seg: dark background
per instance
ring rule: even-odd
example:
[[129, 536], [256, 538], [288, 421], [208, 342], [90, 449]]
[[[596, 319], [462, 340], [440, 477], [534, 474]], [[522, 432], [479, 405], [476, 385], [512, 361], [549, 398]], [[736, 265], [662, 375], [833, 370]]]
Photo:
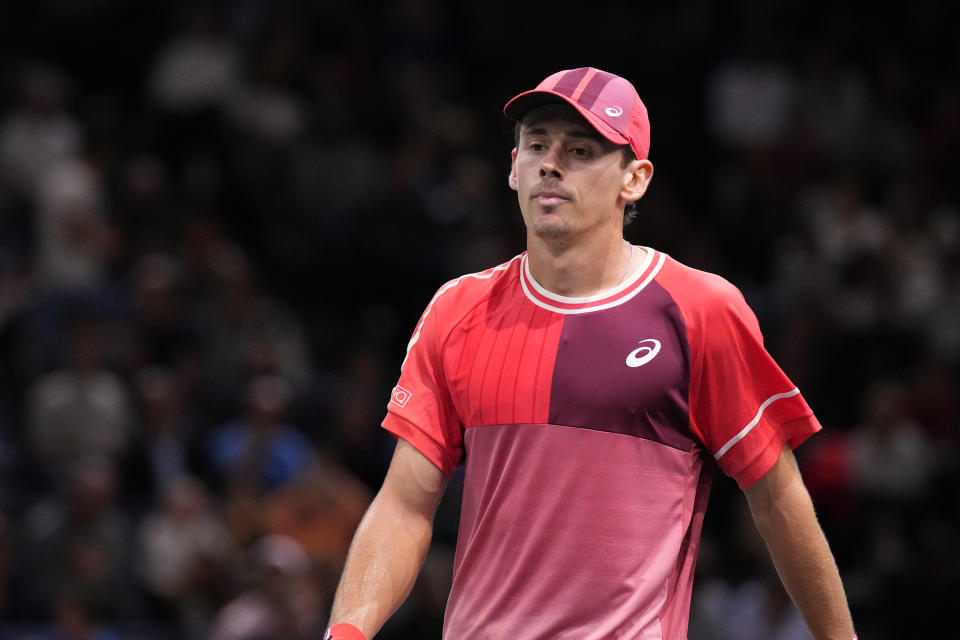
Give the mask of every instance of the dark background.
[[[960, 136], [960, 41], [949, 3], [919, 0], [890, 11], [847, 3], [682, 0], [652, 7], [636, 3], [516, 6], [497, 2], [150, 2], [50, 0], [0, 5], [0, 607], [2, 637], [205, 637], [241, 613], [268, 618], [281, 601], [306, 603], [278, 616], [300, 628], [219, 638], [315, 637], [322, 629], [349, 535], [384, 474], [394, 441], [378, 430], [411, 330], [435, 290], [448, 279], [506, 261], [525, 247], [515, 195], [506, 185], [513, 126], [499, 112], [506, 100], [559, 69], [593, 65], [633, 80], [650, 111], [655, 178], [626, 237], [727, 278], [741, 289], [758, 316], [769, 348], [825, 425], [797, 454], [842, 572], [861, 638], [901, 638], [952, 632], [951, 597], [960, 591], [958, 435], [960, 424], [960, 188], [956, 176]], [[735, 483], [721, 476], [714, 485], [695, 587], [690, 638], [805, 638], [754, 537]], [[456, 537], [457, 475], [437, 519], [436, 542], [413, 595], [378, 638], [436, 637]], [[193, 509], [170, 503], [180, 472], [193, 478]], [[277, 436], [279, 467], [261, 474], [254, 462]], [[256, 445], [230, 457], [252, 432]], [[164, 548], [156, 539], [191, 541]]]

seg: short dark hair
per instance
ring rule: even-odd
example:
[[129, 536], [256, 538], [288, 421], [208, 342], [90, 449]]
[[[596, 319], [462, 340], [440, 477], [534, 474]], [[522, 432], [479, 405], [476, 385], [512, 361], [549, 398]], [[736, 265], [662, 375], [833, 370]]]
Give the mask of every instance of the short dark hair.
[[[624, 226], [630, 223], [637, 217], [639, 210], [637, 201], [631, 201], [626, 203], [624, 211]], [[627, 144], [623, 145], [618, 145], [622, 156], [621, 161], [621, 167], [626, 168], [632, 161], [636, 160], [636, 156], [631, 147]], [[515, 147], [519, 145], [520, 132], [522, 119], [516, 121], [514, 129], [514, 141]]]

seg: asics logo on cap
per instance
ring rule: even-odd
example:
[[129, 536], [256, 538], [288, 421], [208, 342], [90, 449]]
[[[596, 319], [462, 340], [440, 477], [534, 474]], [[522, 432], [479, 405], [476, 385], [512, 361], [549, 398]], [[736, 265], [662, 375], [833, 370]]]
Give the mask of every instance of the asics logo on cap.
[[605, 112], [609, 117], [618, 117], [623, 115], [623, 108], [617, 106], [606, 107]]

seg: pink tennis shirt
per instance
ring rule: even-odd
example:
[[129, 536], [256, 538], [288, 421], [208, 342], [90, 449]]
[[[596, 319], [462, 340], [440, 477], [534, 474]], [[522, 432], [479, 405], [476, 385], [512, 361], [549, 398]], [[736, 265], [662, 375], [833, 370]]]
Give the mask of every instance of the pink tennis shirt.
[[765, 350], [757, 321], [738, 289], [720, 277], [684, 266], [664, 253], [648, 248], [644, 263], [628, 281], [590, 298], [566, 298], [549, 293], [531, 277], [525, 253], [495, 268], [451, 280], [439, 289], [417, 324], [382, 426], [415, 447], [447, 475], [464, 463], [464, 491], [452, 587], [445, 616], [443, 638], [450, 640], [607, 640], [685, 640], [695, 564], [714, 463], [745, 488], [769, 471], [785, 445], [795, 447], [821, 427], [799, 392]]

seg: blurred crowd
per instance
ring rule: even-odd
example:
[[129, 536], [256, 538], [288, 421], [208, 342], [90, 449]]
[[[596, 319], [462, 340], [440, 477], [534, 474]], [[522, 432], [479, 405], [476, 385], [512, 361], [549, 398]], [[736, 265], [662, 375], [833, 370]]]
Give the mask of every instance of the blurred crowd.
[[[307, 640], [320, 637], [350, 537], [386, 470], [395, 442], [379, 428], [412, 326], [436, 289], [449, 278], [504, 262], [523, 249], [525, 231], [506, 180], [513, 127], [500, 113], [504, 100], [558, 69], [594, 65], [633, 79], [651, 112], [655, 180], [626, 236], [733, 281], [757, 313], [769, 348], [825, 425], [797, 454], [846, 584], [861, 638], [900, 638], [941, 633], [960, 582], [960, 185], [955, 175], [960, 148], [960, 44], [944, 3], [919, 0], [892, 17], [868, 15], [834, 3], [744, 0], [720, 7], [704, 0], [685, 0], [657, 9], [612, 2], [598, 20], [478, 1], [403, 0], [383, 4], [252, 0], [144, 3], [115, 0], [45, 0], [0, 6], [0, 505], [0, 637], [19, 639]], [[708, 512], [695, 589], [690, 640], [808, 638], [770, 567], [735, 484], [720, 477]], [[437, 517], [435, 543], [411, 597], [378, 638], [438, 637], [456, 537], [460, 474], [455, 474]]]

